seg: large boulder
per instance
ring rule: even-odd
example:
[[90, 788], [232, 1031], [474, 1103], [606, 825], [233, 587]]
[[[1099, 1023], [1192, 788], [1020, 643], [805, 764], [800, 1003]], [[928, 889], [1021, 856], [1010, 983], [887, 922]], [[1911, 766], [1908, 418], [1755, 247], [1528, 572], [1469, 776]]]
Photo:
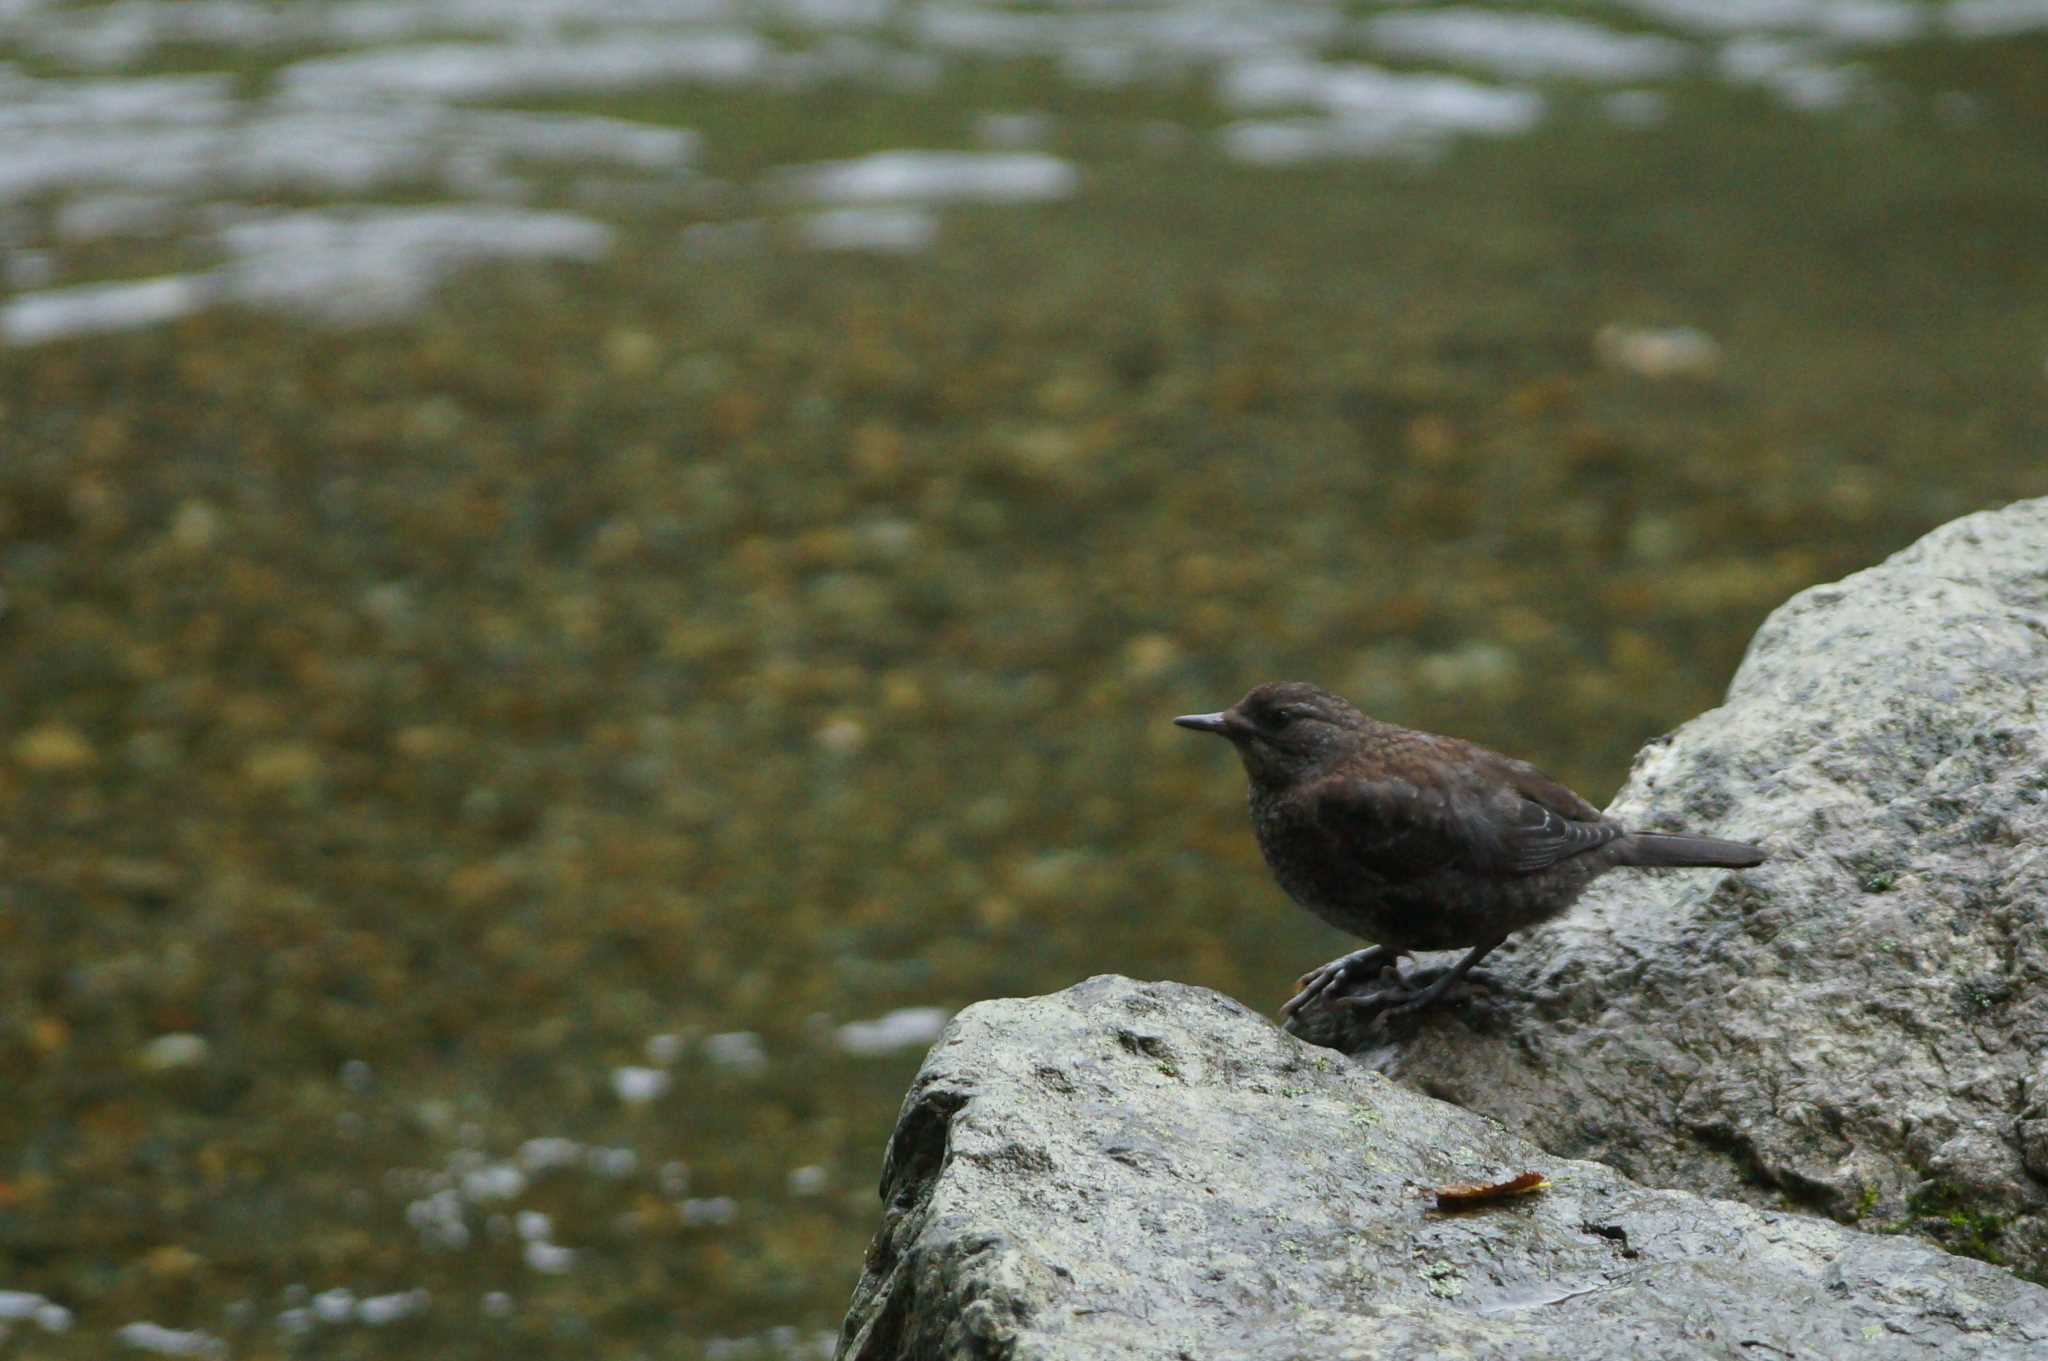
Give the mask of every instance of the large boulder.
[[[1232, 1000], [1197, 988], [1102, 977], [1049, 997], [981, 1003], [955, 1017], [909, 1091], [888, 1152], [882, 1186], [886, 1209], [841, 1339], [841, 1358], [1127, 1358], [1466, 1357], [1674, 1358], [1805, 1357], [2025, 1358], [2048, 1354], [2048, 1290], [1910, 1238], [1866, 1235], [1823, 1220], [1634, 1184], [1605, 1165], [1555, 1158], [1486, 1117], [1429, 1098], [1285, 1034]], [[1492, 1180], [1528, 1169], [1548, 1175], [1549, 1190], [1452, 1215], [1434, 1208], [1433, 1186]]]
[[1596, 1159], [1642, 1180], [1924, 1234], [2048, 1280], [2048, 499], [1952, 522], [1877, 567], [1792, 598], [1758, 632], [1723, 705], [1644, 751], [1611, 811], [1630, 825], [1710, 832], [1767, 844], [1773, 858], [1756, 871], [1611, 874], [1564, 920], [1531, 933], [1487, 962], [1502, 985], [1491, 998], [1393, 1030], [1367, 1030], [1332, 1011], [1302, 1017], [1301, 1033], [1355, 1051], [1378, 1070], [1505, 1122], [1556, 1155]]

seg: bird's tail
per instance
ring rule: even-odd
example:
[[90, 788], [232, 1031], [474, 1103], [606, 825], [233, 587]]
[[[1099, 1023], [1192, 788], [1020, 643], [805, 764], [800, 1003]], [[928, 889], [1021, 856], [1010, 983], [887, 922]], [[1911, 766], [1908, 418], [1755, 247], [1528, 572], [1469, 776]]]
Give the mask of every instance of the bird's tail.
[[1764, 849], [1750, 844], [1699, 836], [1633, 832], [1619, 843], [1616, 864], [1634, 867], [1695, 867], [1748, 868], [1762, 863], [1768, 855]]

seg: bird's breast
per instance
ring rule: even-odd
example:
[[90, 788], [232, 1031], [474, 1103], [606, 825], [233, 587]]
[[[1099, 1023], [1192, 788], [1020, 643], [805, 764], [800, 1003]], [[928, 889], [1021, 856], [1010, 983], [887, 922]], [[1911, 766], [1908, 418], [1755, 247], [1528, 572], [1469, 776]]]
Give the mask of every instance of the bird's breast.
[[1250, 803], [1256, 839], [1270, 871], [1284, 891], [1297, 902], [1323, 915], [1333, 905], [1371, 894], [1382, 886], [1379, 878], [1344, 854], [1327, 829], [1308, 811], [1283, 798], [1264, 796], [1255, 788]]

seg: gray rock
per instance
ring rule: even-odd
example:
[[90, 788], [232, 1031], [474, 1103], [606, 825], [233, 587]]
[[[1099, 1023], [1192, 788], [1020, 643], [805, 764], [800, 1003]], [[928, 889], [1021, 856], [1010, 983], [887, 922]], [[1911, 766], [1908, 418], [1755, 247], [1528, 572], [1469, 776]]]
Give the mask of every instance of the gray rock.
[[[887, 1208], [841, 1338], [841, 1358], [1238, 1358], [1463, 1356], [1484, 1358], [2039, 1357], [2048, 1349], [2048, 1290], [1908, 1238], [1865, 1235], [1823, 1220], [1635, 1185], [1605, 1166], [1551, 1157], [1490, 1119], [1431, 1099], [1283, 1034], [1236, 1002], [1201, 989], [1103, 976], [1051, 997], [984, 1002], [955, 1016], [914, 1081], [888, 1151], [882, 1189]], [[1491, 1181], [1527, 1169], [1548, 1175], [1548, 1191], [1453, 1215], [1435, 1210], [1432, 1186]]]
[[1597, 1159], [1640, 1179], [1925, 1234], [2048, 1280], [2048, 499], [1957, 520], [1872, 570], [1800, 594], [1773, 614], [1756, 636], [1723, 705], [1643, 751], [1612, 811], [1632, 825], [1710, 832], [1769, 845], [1773, 860], [1739, 876], [1696, 871], [1608, 876], [1573, 913], [1487, 961], [1503, 985], [1492, 998], [1396, 1034], [1365, 1032], [1328, 1013], [1304, 1018], [1303, 1034], [1356, 1051], [1375, 1068], [1504, 1121], [1556, 1154]]

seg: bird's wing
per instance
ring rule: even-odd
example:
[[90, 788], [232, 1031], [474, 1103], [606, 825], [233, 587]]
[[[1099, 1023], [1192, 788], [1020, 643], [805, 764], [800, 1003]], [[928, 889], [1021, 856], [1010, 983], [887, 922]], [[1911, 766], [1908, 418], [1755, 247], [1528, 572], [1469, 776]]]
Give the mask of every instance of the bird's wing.
[[1626, 834], [1626, 828], [1605, 818], [1603, 814], [1575, 792], [1529, 763], [1487, 752], [1494, 765], [1488, 776], [1513, 793], [1502, 802], [1509, 813], [1498, 836], [1499, 867], [1518, 873], [1533, 872], [1598, 847]]
[[1492, 862], [1500, 868], [1514, 873], [1532, 873], [1607, 843], [1626, 833], [1621, 825], [1603, 820], [1587, 821], [1572, 819], [1537, 801], [1523, 797], [1518, 799], [1513, 821], [1499, 828]]
[[1341, 775], [1325, 778], [1305, 791], [1307, 802], [1332, 845], [1360, 871], [1382, 880], [1398, 882], [1472, 864], [1470, 837], [1446, 790], [1398, 778], [1379, 779]]
[[1415, 767], [1416, 778], [1367, 778], [1339, 775], [1318, 782], [1309, 792], [1319, 824], [1362, 870], [1389, 880], [1416, 878], [1449, 868], [1513, 874], [1533, 873], [1613, 840], [1626, 832], [1581, 798], [1534, 767], [1461, 742], [1459, 751]]

